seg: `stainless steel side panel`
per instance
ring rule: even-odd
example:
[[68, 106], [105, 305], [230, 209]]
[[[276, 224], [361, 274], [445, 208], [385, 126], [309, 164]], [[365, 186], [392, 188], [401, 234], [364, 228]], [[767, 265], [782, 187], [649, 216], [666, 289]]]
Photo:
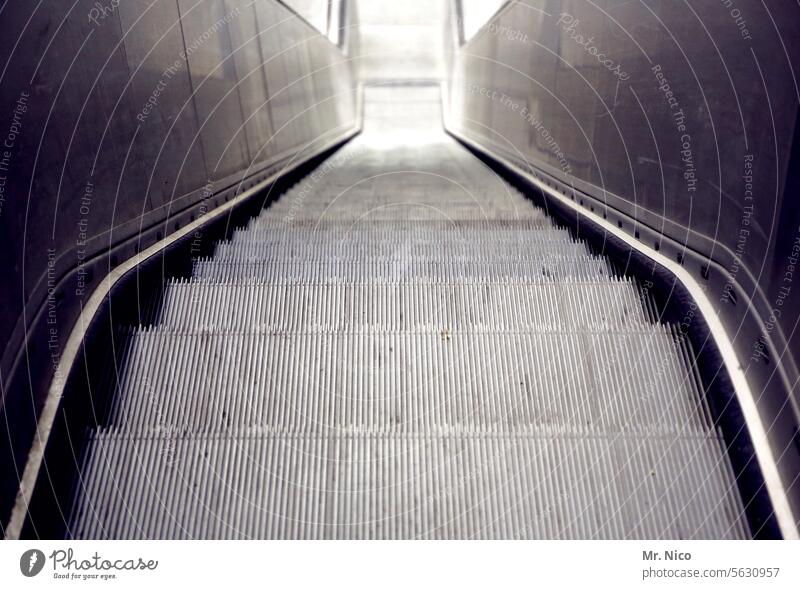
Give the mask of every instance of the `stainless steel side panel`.
[[139, 128], [135, 142], [133, 164], [140, 166], [147, 179], [147, 192], [154, 208], [170, 203], [179, 208], [186, 205], [180, 201], [172, 202], [204, 183], [207, 176], [198, 131], [198, 118], [195, 109], [187, 61], [180, 56], [184, 50], [182, 31], [177, 3], [170, 0], [159, 0], [144, 10], [133, 4], [124, 2], [118, 7], [125, 41], [125, 52], [130, 73], [125, 95], [135, 109], [135, 125]]
[[237, 88], [241, 102], [241, 108], [245, 120], [244, 124], [252, 161], [261, 161], [276, 153], [275, 145], [271, 138], [273, 133], [270, 117], [266, 78], [263, 62], [259, 29], [254, 6], [251, 2], [243, 0], [225, 0], [228, 11], [237, 10], [241, 12], [239, 17], [229, 23], [234, 63], [236, 67], [238, 84]]
[[237, 7], [228, 11], [224, 2], [211, 1], [179, 0], [184, 36], [184, 43], [192, 82], [193, 96], [200, 123], [200, 137], [206, 157], [209, 174], [213, 178], [224, 177], [236, 171], [249, 161], [249, 155], [237, 82], [237, 74], [232, 52], [229, 29], [230, 22], [242, 17]]

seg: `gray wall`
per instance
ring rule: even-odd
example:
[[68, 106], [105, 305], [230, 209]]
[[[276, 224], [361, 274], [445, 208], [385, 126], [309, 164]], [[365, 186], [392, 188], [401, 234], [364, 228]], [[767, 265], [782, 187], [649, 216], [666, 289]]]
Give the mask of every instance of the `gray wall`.
[[[0, 38], [0, 135], [5, 145], [0, 152], [0, 267], [5, 284], [0, 291], [0, 339], [5, 343], [0, 372], [2, 379], [4, 437], [30, 444], [30, 417], [34, 415], [80, 306], [108, 268], [188, 221], [178, 214], [192, 209], [199, 215], [225, 201], [213, 196], [243, 188], [283, 166], [293, 155], [310, 152], [352, 131], [356, 125], [356, 89], [348, 56], [276, 0], [80, 0], [73, 2], [46, 0], [42, 3], [4, 2], [0, 15], [4, 34]], [[129, 244], [97, 266], [89, 263], [123, 242]], [[5, 462], [2, 475], [5, 482], [17, 476], [7, 472]]]

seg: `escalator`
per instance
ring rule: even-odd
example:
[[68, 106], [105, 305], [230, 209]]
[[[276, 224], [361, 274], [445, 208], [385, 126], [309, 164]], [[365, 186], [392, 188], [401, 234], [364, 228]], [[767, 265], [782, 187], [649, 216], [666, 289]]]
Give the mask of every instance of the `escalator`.
[[366, 87], [364, 131], [203, 258], [194, 261], [191, 277], [170, 280], [153, 325], [131, 327], [109, 413], [89, 432], [67, 533], [74, 538], [746, 538], [752, 535], [721, 433], [714, 424], [694, 360], [695, 351], [673, 323], [660, 319], [652, 293], [591, 249], [442, 131], [438, 86], [390, 85]]

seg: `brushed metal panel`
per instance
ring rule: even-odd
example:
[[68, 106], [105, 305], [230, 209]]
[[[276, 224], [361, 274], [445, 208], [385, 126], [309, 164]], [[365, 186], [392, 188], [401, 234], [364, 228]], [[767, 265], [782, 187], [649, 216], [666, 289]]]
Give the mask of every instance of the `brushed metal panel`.
[[259, 2], [254, 5], [260, 33], [262, 56], [267, 82], [269, 97], [269, 108], [273, 129], [273, 136], [272, 141], [276, 147], [276, 152], [282, 152], [288, 150], [293, 144], [293, 139], [285, 127], [292, 117], [291, 99], [287, 86], [288, 77], [287, 75], [284, 49], [282, 39], [283, 31], [295, 17], [291, 12], [272, 2]]
[[307, 42], [314, 34], [309, 26], [296, 16], [288, 20], [281, 34], [281, 45], [285, 51], [282, 56], [287, 74], [287, 85], [286, 92], [288, 93], [292, 116], [286, 127], [285, 131], [294, 138], [296, 145], [308, 142], [311, 138], [311, 131], [306, 119], [302, 114], [313, 99], [307, 92], [308, 80], [304, 77], [309, 73], [307, 55]]
[[318, 139], [315, 130], [323, 127], [323, 122], [319, 115], [318, 94], [316, 86], [320, 76], [316, 71], [318, 67], [314, 62], [312, 54], [312, 46], [321, 39], [319, 35], [314, 34], [308, 27], [304, 27], [301, 31], [303, 41], [298, 54], [300, 79], [298, 84], [302, 97], [302, 108], [297, 108], [298, 119], [302, 118], [305, 124], [306, 141], [311, 142]]
[[139, 183], [146, 191], [155, 207], [170, 203], [172, 208], [182, 208], [191, 204], [181, 197], [205, 183], [207, 178], [187, 62], [183, 55], [184, 48], [178, 6], [173, 0], [157, 0], [144, 6], [124, 2], [119, 5], [120, 20], [125, 37], [125, 52], [131, 76], [126, 92], [136, 112], [134, 123], [139, 128], [136, 138], [135, 155], [143, 173]]
[[[341, 78], [342, 83], [347, 84], [347, 66], [342, 64], [344, 57], [330, 50], [331, 44], [326, 38], [317, 37], [309, 41], [308, 45], [311, 67], [315, 73], [313, 80], [313, 89], [315, 101], [315, 111], [319, 121], [320, 128], [327, 129], [333, 129], [341, 124], [337, 119], [336, 103], [337, 99], [336, 91], [337, 91], [336, 79]], [[347, 95], [338, 96], [339, 101], [347, 101]]]
[[[9, 221], [15, 215], [20, 224], [2, 228], [5, 235], [15, 236], [10, 249], [18, 259], [10, 267], [16, 266], [26, 278], [22, 290], [28, 294], [45, 283], [48, 263], [58, 258], [57, 268], [75, 265], [83, 258], [107, 246], [111, 226], [136, 218], [149, 207], [149, 201], [132, 180], [140, 174], [136, 157], [127, 157], [136, 129], [130, 123], [136, 115], [124, 88], [129, 76], [117, 13], [110, 15], [97, 25], [85, 18], [94, 3], [80, 1], [73, 7], [46, 7], [37, 11], [9, 69], [16, 74], [2, 83], [12, 94], [9, 104], [14, 105], [20, 92], [29, 93], [30, 110], [22, 114], [23, 129], [12, 169], [15, 200], [3, 216]], [[15, 297], [14, 307], [18, 308], [22, 299]]]
[[241, 11], [240, 16], [229, 23], [234, 62], [236, 67], [238, 83], [237, 87], [241, 102], [250, 154], [253, 162], [266, 159], [275, 153], [275, 144], [271, 141], [272, 131], [267, 94], [267, 85], [262, 56], [261, 43], [254, 5], [250, 0], [225, 0], [228, 11], [237, 10]]
[[[353, 108], [355, 104], [354, 98], [357, 84], [353, 72], [353, 57], [330, 49], [334, 46], [332, 41], [326, 37], [319, 36], [309, 40], [308, 45], [311, 67], [314, 72], [313, 87], [320, 127], [327, 129], [355, 124]], [[337, 108], [340, 103], [344, 109], [341, 114]]]
[[179, 0], [186, 56], [188, 60], [196, 108], [200, 123], [200, 133], [209, 176], [213, 179], [222, 178], [247, 166], [249, 162], [249, 154], [239, 94], [237, 87], [237, 73], [232, 55], [229, 28], [231, 22], [243, 17], [236, 7], [228, 11], [224, 3], [217, 0]]

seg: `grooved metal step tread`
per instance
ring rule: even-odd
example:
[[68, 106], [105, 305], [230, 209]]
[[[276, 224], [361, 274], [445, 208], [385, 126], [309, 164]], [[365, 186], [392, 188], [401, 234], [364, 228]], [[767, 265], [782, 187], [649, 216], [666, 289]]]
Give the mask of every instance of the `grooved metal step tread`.
[[232, 280], [239, 278], [252, 277], [275, 282], [308, 283], [336, 282], [345, 283], [362, 283], [377, 282], [405, 284], [423, 282], [443, 284], [458, 283], [529, 282], [533, 280], [550, 281], [555, 278], [587, 280], [591, 277], [610, 276], [611, 272], [606, 264], [599, 262], [582, 263], [581, 261], [556, 263], [534, 261], [484, 262], [452, 260], [448, 263], [437, 261], [399, 261], [383, 262], [379, 261], [359, 263], [355, 261], [311, 261], [281, 262], [265, 260], [257, 274], [253, 273], [253, 265], [259, 256], [249, 256], [246, 263], [231, 263], [227, 261], [199, 262], [193, 267], [198, 281], [210, 278]]
[[[254, 326], [269, 326], [274, 329], [356, 329], [363, 327], [389, 331], [428, 326], [460, 330], [485, 324], [499, 330], [564, 329], [579, 326], [600, 326], [626, 328], [632, 325], [649, 324], [652, 319], [641, 304], [641, 294], [631, 282], [548, 282], [528, 284], [396, 284], [293, 284], [196, 282], [172, 283], [167, 288], [161, 314], [163, 326], [242, 329]], [[514, 313], [509, 312], [508, 301], [514, 301]]]
[[[704, 538], [737, 538], [747, 534], [746, 524], [735, 507], [724, 462], [713, 462], [720, 453], [713, 439], [680, 439], [666, 445], [663, 439], [572, 437], [471, 437], [417, 438], [400, 436], [286, 437], [127, 440], [100, 435], [93, 440], [96, 450], [86, 468], [86, 494], [76, 510], [74, 537], [179, 538], [481, 538], [697, 539]], [[96, 471], [111, 473], [115, 486], [97, 485]]]

